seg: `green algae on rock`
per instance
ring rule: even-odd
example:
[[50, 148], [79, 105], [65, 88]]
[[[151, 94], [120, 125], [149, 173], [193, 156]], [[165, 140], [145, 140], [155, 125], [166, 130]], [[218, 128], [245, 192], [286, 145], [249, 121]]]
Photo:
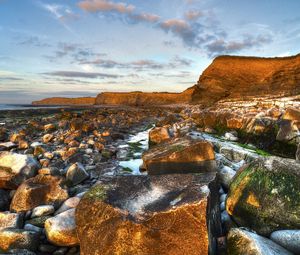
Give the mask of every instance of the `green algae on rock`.
[[276, 230], [285, 229], [295, 229], [300, 228], [300, 165], [294, 160], [272, 157], [265, 159], [261, 159], [243, 167], [236, 175], [231, 183], [226, 203], [226, 207], [227, 211], [240, 226], [251, 228], [260, 234], [267, 235]]

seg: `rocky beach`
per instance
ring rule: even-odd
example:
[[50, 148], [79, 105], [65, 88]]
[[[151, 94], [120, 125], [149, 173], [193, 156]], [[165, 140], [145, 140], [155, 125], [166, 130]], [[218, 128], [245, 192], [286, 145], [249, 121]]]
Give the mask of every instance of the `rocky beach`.
[[[273, 59], [221, 57], [216, 59], [201, 76], [197, 84], [181, 94], [144, 93], [100, 94], [96, 99], [97, 105], [87, 106], [92, 101], [77, 100], [68, 107], [0, 111], [0, 254], [108, 255], [117, 254], [152, 255], [156, 254], [223, 255], [273, 255], [300, 254], [300, 107], [299, 88], [300, 74], [299, 55], [288, 59]], [[40, 102], [51, 105], [51, 98]], [[257, 71], [268, 69], [267, 75]], [[227, 75], [228, 67], [235, 71]], [[252, 86], [248, 89], [246, 79]], [[263, 85], [264, 90], [256, 90]]]

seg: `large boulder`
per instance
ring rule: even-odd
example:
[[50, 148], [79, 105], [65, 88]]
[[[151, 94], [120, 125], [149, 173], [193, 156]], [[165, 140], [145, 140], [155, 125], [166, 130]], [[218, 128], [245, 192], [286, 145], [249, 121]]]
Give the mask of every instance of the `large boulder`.
[[36, 175], [37, 171], [40, 167], [39, 163], [31, 156], [25, 155], [9, 152], [0, 152], [0, 188], [9, 189], [14, 189], [18, 187], [23, 181]]
[[231, 215], [239, 226], [247, 227], [254, 230], [263, 235], [268, 235], [275, 230], [286, 229], [300, 229], [300, 164], [293, 160], [274, 157], [267, 158], [255, 161], [243, 167], [238, 172], [231, 183], [226, 203], [227, 212]]
[[[76, 209], [76, 217], [77, 231], [82, 255], [129, 254], [180, 254], [184, 253], [191, 255], [208, 254], [209, 240], [214, 240], [213, 233], [209, 239], [208, 229], [216, 235], [218, 224], [207, 218], [207, 215], [217, 220], [218, 216], [214, 211], [215, 205], [209, 200], [210, 192], [208, 186], [215, 178], [215, 173], [205, 173], [207, 174], [150, 176], [121, 176], [104, 179], [84, 195]], [[211, 188], [212, 193], [217, 192], [217, 188]], [[218, 194], [211, 194], [214, 198]]]
[[149, 175], [162, 174], [185, 173], [207, 172], [216, 170], [215, 157], [214, 150], [212, 144], [206, 141], [202, 140], [196, 140], [185, 138], [179, 138], [171, 141], [157, 146], [145, 152], [142, 157], [143, 161], [143, 166], [147, 171]]
[[78, 244], [78, 240], [76, 232], [75, 215], [75, 209], [71, 209], [57, 215], [54, 217], [50, 218], [45, 221], [45, 228], [47, 239], [52, 243], [58, 246], [74, 246]]
[[237, 228], [230, 229], [227, 239], [228, 243], [227, 242], [228, 247], [227, 252], [228, 254], [237, 255], [291, 255], [293, 254], [282, 247], [272, 241], [271, 240], [246, 230]]
[[68, 198], [68, 194], [67, 190], [63, 186], [63, 179], [61, 178], [48, 175], [37, 175], [36, 177], [26, 180], [17, 190], [13, 198], [10, 206], [11, 210], [16, 212], [27, 211], [41, 205], [52, 205], [56, 208], [62, 204]]

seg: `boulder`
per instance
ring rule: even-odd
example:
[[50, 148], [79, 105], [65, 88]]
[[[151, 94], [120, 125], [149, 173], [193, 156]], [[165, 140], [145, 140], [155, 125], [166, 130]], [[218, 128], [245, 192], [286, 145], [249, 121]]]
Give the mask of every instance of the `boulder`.
[[227, 254], [242, 255], [293, 255], [289, 251], [278, 245], [269, 239], [265, 238], [247, 230], [238, 228], [234, 228], [230, 230], [227, 239], [227, 247], [228, 245]]
[[23, 215], [18, 213], [11, 213], [8, 211], [4, 212], [0, 212], [0, 231], [1, 229], [10, 228], [22, 228], [23, 226]]
[[299, 163], [300, 161], [300, 142], [297, 147], [296, 155], [296, 159]]
[[267, 157], [269, 158], [257, 160], [249, 164], [244, 166], [239, 170], [231, 183], [226, 202], [226, 210], [233, 218], [239, 226], [247, 227], [254, 230], [260, 234], [267, 235], [276, 230], [289, 229], [300, 229], [300, 164], [294, 160], [274, 157]]
[[75, 209], [70, 209], [53, 217], [46, 220], [45, 224], [45, 228], [46, 234], [48, 241], [58, 246], [74, 246], [78, 244], [78, 240], [76, 232], [75, 215]]
[[0, 188], [9, 189], [14, 189], [18, 187], [23, 181], [36, 175], [37, 171], [40, 167], [39, 163], [31, 156], [25, 155], [9, 152], [0, 152]]
[[67, 190], [62, 187], [63, 183], [63, 179], [59, 177], [56, 177], [48, 175], [37, 175], [36, 177], [26, 180], [17, 190], [13, 198], [10, 206], [11, 210], [16, 212], [27, 211], [41, 205], [52, 205], [57, 208], [68, 198], [68, 194]]
[[212, 144], [206, 141], [202, 140], [196, 140], [185, 138], [178, 138], [171, 141], [157, 146], [145, 152], [142, 157], [143, 161], [143, 166], [147, 171], [149, 175], [161, 174], [184, 173], [188, 173], [207, 172], [216, 170], [215, 156]]
[[82, 182], [88, 178], [89, 176], [89, 175], [86, 171], [84, 167], [81, 163], [76, 163], [72, 165], [67, 169], [66, 178], [66, 180], [73, 186], [78, 184]]
[[[215, 173], [205, 173], [200, 174], [145, 176], [120, 176], [103, 179], [84, 195], [76, 209], [76, 217], [77, 231], [82, 255], [126, 254], [180, 254], [184, 253], [191, 255], [208, 254], [209, 246], [209, 240], [215, 240], [216, 233], [212, 219], [217, 219], [219, 215], [214, 213], [215, 206], [210, 199], [210, 190], [207, 185], [211, 186], [211, 195], [217, 198], [217, 188], [212, 188], [212, 183], [215, 179]], [[208, 214], [213, 218], [206, 218]], [[210, 229], [211, 236], [209, 236], [208, 229]]]
[[276, 231], [271, 234], [270, 238], [275, 242], [281, 246], [294, 253], [295, 254], [300, 254], [300, 230], [279, 230], [281, 231]]
[[170, 140], [171, 138], [169, 131], [170, 130], [166, 127], [158, 127], [149, 131], [149, 143], [150, 145], [154, 145], [162, 143], [162, 142]]
[[11, 249], [25, 249], [29, 250], [34, 251], [37, 249], [39, 242], [39, 235], [37, 232], [24, 230], [22, 229], [15, 229], [9, 228], [11, 229], [4, 229], [0, 230], [0, 251], [7, 251]]

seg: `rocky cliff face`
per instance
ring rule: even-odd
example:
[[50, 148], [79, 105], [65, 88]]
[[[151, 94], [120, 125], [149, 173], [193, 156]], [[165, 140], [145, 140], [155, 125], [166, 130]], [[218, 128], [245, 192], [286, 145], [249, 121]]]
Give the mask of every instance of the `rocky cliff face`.
[[188, 103], [191, 101], [194, 91], [197, 87], [192, 87], [181, 93], [170, 93], [164, 92], [146, 93], [140, 92], [118, 93], [112, 92], [102, 93], [97, 96], [96, 100], [96, 104], [101, 105], [101, 104], [118, 105], [130, 105], [134, 106], [153, 105], [164, 105], [173, 104]]
[[58, 97], [55, 97], [51, 98], [47, 98], [39, 101], [35, 101], [31, 103], [34, 105], [91, 105], [95, 104], [95, 98], [89, 97], [71, 98]]
[[193, 102], [198, 102], [208, 104], [213, 103], [221, 99], [244, 99], [255, 96], [283, 96], [299, 94], [300, 92], [300, 55], [290, 57], [278, 58], [239, 57], [235, 56], [223, 56], [217, 57], [207, 69], [203, 73], [200, 77], [198, 83], [198, 89], [193, 96]]

